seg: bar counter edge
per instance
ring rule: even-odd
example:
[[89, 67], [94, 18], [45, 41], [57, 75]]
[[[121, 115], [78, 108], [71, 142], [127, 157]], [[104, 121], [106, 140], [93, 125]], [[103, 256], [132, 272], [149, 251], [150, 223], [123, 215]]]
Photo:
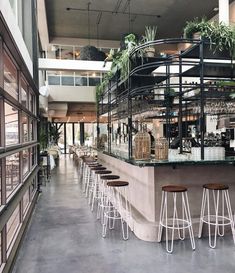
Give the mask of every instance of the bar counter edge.
[[[233, 161], [217, 162], [211, 162], [207, 161], [200, 164], [153, 164], [141, 164], [129, 162], [118, 157], [101, 152], [98, 152], [98, 160], [102, 163], [115, 174], [119, 175], [121, 179], [129, 182], [130, 192], [130, 201], [132, 209], [133, 222], [128, 224], [133, 227], [134, 234], [140, 239], [146, 241], [157, 242], [157, 237], [161, 199], [161, 190], [162, 186], [170, 184], [176, 185], [185, 185], [188, 189], [189, 202], [194, 232], [194, 236], [197, 236], [198, 232], [199, 219], [200, 215], [202, 192], [202, 185], [208, 183], [223, 183], [229, 185], [229, 191], [233, 213], [235, 206], [235, 198], [232, 197], [235, 195], [235, 165]], [[207, 235], [207, 229], [204, 224], [203, 234]]]

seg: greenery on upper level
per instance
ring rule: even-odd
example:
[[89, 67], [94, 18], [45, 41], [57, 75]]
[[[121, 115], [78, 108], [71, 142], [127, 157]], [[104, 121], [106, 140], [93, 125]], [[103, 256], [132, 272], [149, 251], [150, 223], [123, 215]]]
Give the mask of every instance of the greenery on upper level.
[[[145, 35], [143, 35], [141, 40], [139, 42], [135, 34], [132, 33], [127, 35], [124, 40], [125, 46], [123, 50], [118, 49], [117, 51], [116, 51], [112, 49], [109, 54], [107, 58], [105, 60], [104, 65], [104, 67], [107, 61], [112, 61], [112, 65], [110, 71], [105, 75], [101, 84], [96, 87], [96, 95], [97, 101], [98, 101], [104, 90], [108, 87], [109, 81], [113, 79], [118, 73], [119, 75], [119, 79], [122, 80], [126, 79], [129, 73], [129, 62], [130, 52], [136, 47], [141, 44], [154, 40], [156, 35], [157, 27], [155, 26], [147, 26], [145, 31]], [[143, 57], [143, 53], [140, 49], [140, 53]]]
[[[192, 39], [194, 34], [197, 33], [200, 35], [199, 39], [205, 39], [209, 41], [210, 45], [210, 49], [215, 53], [219, 51], [228, 51], [231, 57], [231, 59], [235, 59], [235, 26], [228, 26], [223, 23], [219, 23], [214, 21], [208, 21], [204, 18], [200, 19], [196, 17], [194, 20], [186, 22], [186, 26], [184, 28], [184, 37], [188, 39]], [[110, 81], [117, 77], [121, 80], [125, 80], [127, 78], [129, 71], [129, 62], [130, 52], [134, 50], [138, 46], [155, 40], [157, 30], [157, 26], [146, 26], [145, 33], [138, 42], [136, 35], [132, 34], [125, 36], [125, 43], [126, 47], [122, 50], [118, 49], [117, 51], [111, 50], [109, 54], [104, 63], [104, 66], [108, 60], [112, 62], [111, 70], [105, 75], [101, 84], [96, 87], [96, 93], [97, 101], [99, 101], [100, 97], [107, 88]], [[140, 57], [143, 57], [146, 53], [150, 46], [146, 46], [145, 48], [137, 50]]]
[[211, 48], [214, 52], [228, 50], [232, 59], [234, 59], [235, 57], [235, 27], [233, 26], [227, 25], [222, 22], [219, 23], [214, 21], [208, 21], [204, 18], [200, 19], [199, 18], [195, 18], [194, 20], [186, 22], [186, 26], [184, 28], [184, 37], [187, 38], [192, 39], [195, 33], [199, 33], [201, 38], [208, 39], [210, 43]]

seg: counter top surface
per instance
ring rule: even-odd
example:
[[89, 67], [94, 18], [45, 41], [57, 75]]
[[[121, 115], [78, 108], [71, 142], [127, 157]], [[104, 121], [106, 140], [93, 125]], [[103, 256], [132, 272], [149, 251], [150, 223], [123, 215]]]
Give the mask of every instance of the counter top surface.
[[130, 164], [141, 167], [151, 167], [169, 165], [167, 166], [186, 165], [234, 165], [235, 167], [235, 157], [233, 156], [227, 157], [223, 160], [202, 160], [194, 161], [190, 160], [186, 161], [175, 161], [161, 160], [163, 161], [156, 160], [153, 158], [149, 160], [140, 160], [128, 159], [118, 156], [114, 154], [106, 153], [108, 152], [102, 152], [106, 155], [111, 156], [115, 158], [119, 159]]

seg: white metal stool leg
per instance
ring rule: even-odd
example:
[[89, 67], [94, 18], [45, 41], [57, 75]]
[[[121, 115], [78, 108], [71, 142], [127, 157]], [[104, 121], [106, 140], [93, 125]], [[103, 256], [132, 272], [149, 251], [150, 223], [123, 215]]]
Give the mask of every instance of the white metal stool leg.
[[106, 205], [104, 209], [104, 219], [102, 232], [102, 236], [105, 237], [107, 232], [107, 226], [109, 226], [109, 229], [113, 229], [115, 224], [116, 220], [120, 220], [121, 222], [122, 236], [125, 241], [129, 238], [129, 226], [131, 214], [130, 207], [130, 205], [128, 201], [127, 193], [126, 189], [129, 184], [128, 182], [124, 181], [113, 181], [107, 183], [108, 189], [108, 193], [106, 203]]
[[[185, 229], [188, 229], [192, 248], [194, 251], [195, 247], [195, 243], [191, 217], [187, 193], [187, 189], [182, 186], [169, 185], [162, 188], [162, 198], [161, 202], [160, 215], [158, 235], [158, 241], [161, 242], [162, 236], [163, 226], [166, 231], [166, 250], [169, 254], [173, 252], [174, 244], [175, 230], [177, 230], [179, 239], [184, 241], [185, 235]], [[168, 198], [172, 196], [173, 202], [173, 213], [172, 218], [168, 218]], [[183, 217], [179, 218], [177, 201], [177, 195], [179, 194], [181, 198], [182, 212], [182, 216]], [[168, 235], [171, 230], [171, 236]], [[171, 193], [173, 195], [167, 195]], [[182, 235], [181, 233], [182, 230]]]
[[[183, 192], [182, 195], [182, 200], [184, 205], [185, 211], [186, 220], [188, 223], [188, 227], [190, 238], [192, 248], [194, 251], [196, 247], [195, 246], [195, 242], [193, 230], [192, 225], [191, 213], [190, 212], [189, 204], [187, 192]], [[186, 205], [185, 203], [186, 200]]]
[[[230, 225], [232, 231], [234, 244], [235, 242], [235, 237], [234, 222], [228, 190], [228, 186], [221, 184], [207, 184], [203, 186], [203, 193], [201, 211], [199, 229], [199, 233], [198, 237], [201, 238], [203, 225], [205, 222], [208, 226], [209, 244], [210, 248], [216, 248], [217, 236], [224, 236], [225, 230], [225, 225]], [[214, 214], [211, 214], [211, 209], [210, 200], [212, 199], [213, 206], [214, 210]], [[227, 209], [228, 217], [225, 213], [225, 204]], [[205, 215], [205, 208], [207, 205], [207, 215]], [[212, 227], [214, 227], [214, 235], [212, 235]], [[220, 207], [220, 202], [221, 204], [221, 210]], [[210, 194], [211, 191], [212, 197]]]
[[158, 242], [161, 242], [162, 237], [163, 225], [162, 226], [163, 220], [163, 214], [165, 202], [164, 201], [164, 191], [162, 191], [161, 203], [160, 212], [159, 224], [158, 235]]
[[232, 213], [231, 204], [228, 190], [225, 190], [225, 198], [228, 211], [228, 214], [230, 221], [231, 228], [233, 237], [234, 245], [235, 243], [235, 232], [234, 221]]
[[201, 238], [202, 234], [203, 220], [205, 212], [206, 200], [206, 191], [204, 187], [203, 190], [202, 202], [201, 209], [200, 218], [199, 227], [198, 238]]

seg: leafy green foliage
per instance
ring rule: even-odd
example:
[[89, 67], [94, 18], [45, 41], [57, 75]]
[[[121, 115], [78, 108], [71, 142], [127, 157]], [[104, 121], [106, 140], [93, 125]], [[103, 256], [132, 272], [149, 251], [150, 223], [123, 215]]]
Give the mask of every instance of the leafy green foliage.
[[122, 50], [118, 49], [115, 53], [114, 49], [111, 49], [109, 54], [104, 63], [104, 67], [107, 61], [112, 61], [112, 63], [111, 70], [105, 75], [101, 84], [96, 87], [96, 96], [97, 102], [98, 102], [105, 89], [106, 89], [110, 80], [120, 71], [120, 77], [121, 79], [125, 79], [128, 75], [129, 71], [129, 59], [130, 53], [133, 48], [138, 45], [136, 37], [134, 34], [130, 34], [125, 37], [125, 49]]
[[53, 144], [58, 144], [58, 141], [60, 137], [61, 132], [60, 131], [61, 126], [62, 128], [63, 123], [61, 123], [59, 127], [56, 127], [56, 124], [50, 123], [49, 126], [49, 131], [50, 141], [53, 142], [55, 143]]
[[187, 22], [186, 21], [186, 25], [184, 29], [184, 36], [185, 38], [189, 38], [191, 39], [195, 33], [199, 32], [202, 38], [209, 39], [211, 48], [215, 51], [213, 52], [219, 51], [228, 50], [230, 54], [231, 58], [235, 59], [235, 27], [233, 26], [228, 26], [221, 22], [219, 23], [212, 21], [210, 22], [203, 18], [200, 21], [197, 17], [193, 21]]
[[146, 26], [145, 29], [145, 35], [142, 37], [143, 43], [147, 42], [154, 41], [156, 37], [157, 27], [158, 26]]

